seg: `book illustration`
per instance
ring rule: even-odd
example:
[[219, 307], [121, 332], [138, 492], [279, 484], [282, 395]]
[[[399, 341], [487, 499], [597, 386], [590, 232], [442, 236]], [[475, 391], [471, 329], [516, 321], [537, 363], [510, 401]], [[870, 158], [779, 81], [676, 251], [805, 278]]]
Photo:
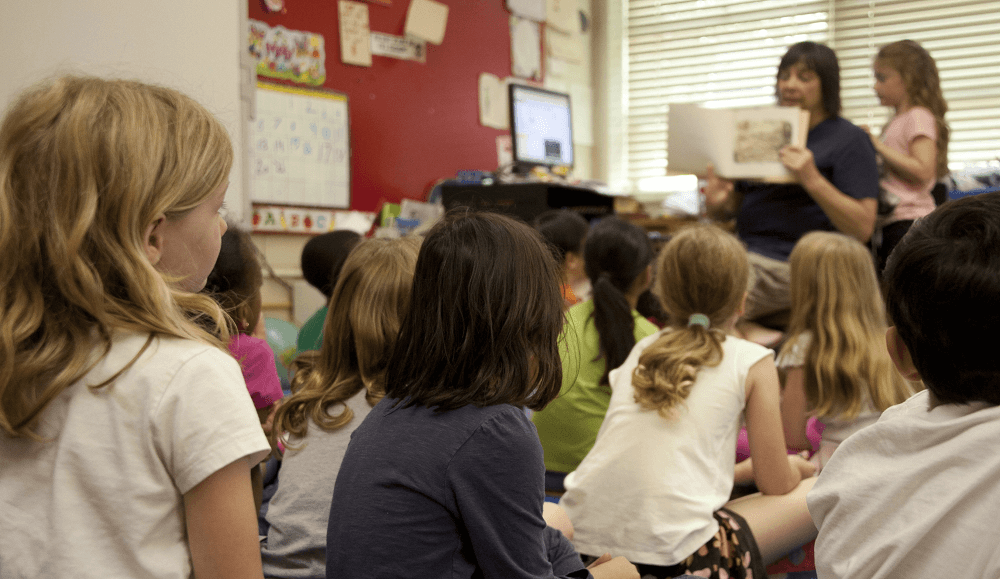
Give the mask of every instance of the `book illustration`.
[[772, 162], [780, 162], [779, 151], [784, 147], [792, 143], [792, 127], [789, 122], [778, 120], [741, 120], [736, 123], [736, 134], [734, 150], [734, 162], [739, 163]]
[[678, 103], [669, 105], [667, 128], [667, 173], [704, 175], [709, 164], [714, 166], [717, 175], [731, 179], [754, 179], [778, 182], [790, 182], [794, 179], [781, 162], [779, 153], [782, 148], [789, 145], [805, 146], [809, 120], [808, 113], [796, 107], [768, 106], [737, 108], [708, 108], [688, 103]]

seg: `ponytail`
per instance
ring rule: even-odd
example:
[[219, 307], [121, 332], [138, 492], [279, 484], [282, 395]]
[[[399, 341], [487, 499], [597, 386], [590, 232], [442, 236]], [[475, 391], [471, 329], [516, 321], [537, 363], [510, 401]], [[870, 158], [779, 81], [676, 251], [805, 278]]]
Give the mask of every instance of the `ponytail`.
[[645, 232], [639, 226], [610, 216], [594, 226], [586, 241], [584, 252], [585, 269], [592, 285], [593, 321], [599, 337], [598, 359], [603, 358], [606, 364], [599, 384], [607, 386], [609, 372], [623, 363], [635, 345], [633, 313], [626, 294], [653, 259], [652, 247]]
[[656, 287], [665, 309], [669, 313], [672, 326], [641, 354], [632, 377], [635, 401], [645, 410], [655, 410], [666, 419], [687, 398], [701, 368], [716, 366], [722, 361], [726, 334], [722, 328], [736, 313], [747, 290], [749, 269], [745, 248], [734, 236], [714, 226], [705, 224], [688, 227], [676, 234], [664, 247], [658, 261]]
[[633, 374], [632, 383], [635, 390], [634, 399], [643, 409], [656, 411], [665, 418], [669, 418], [672, 410], [687, 398], [699, 371], [704, 366], [715, 366], [722, 361], [722, 343], [725, 339], [725, 333], [717, 328], [707, 328], [693, 323], [685, 328], [679, 328], [665, 333], [643, 352], [639, 359], [638, 366]]

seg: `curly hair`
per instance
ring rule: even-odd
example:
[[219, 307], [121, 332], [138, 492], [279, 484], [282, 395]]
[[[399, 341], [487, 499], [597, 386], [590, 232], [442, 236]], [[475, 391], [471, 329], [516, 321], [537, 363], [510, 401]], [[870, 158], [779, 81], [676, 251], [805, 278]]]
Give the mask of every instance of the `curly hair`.
[[[321, 350], [303, 352], [293, 362], [292, 393], [275, 412], [271, 438], [281, 438], [287, 448], [298, 448], [288, 442], [289, 435], [300, 438], [306, 437], [310, 421], [324, 431], [333, 431], [349, 423], [354, 414], [345, 402], [365, 388], [367, 402], [373, 406], [384, 396], [389, 357], [394, 347], [402, 318], [409, 310], [411, 288], [420, 239], [410, 236], [399, 240], [367, 239], [356, 245], [344, 263], [333, 291], [324, 327], [324, 339]], [[330, 409], [338, 404], [344, 407], [338, 414], [331, 414]]]
[[950, 138], [950, 129], [944, 118], [948, 108], [941, 89], [939, 75], [935, 60], [920, 44], [911, 40], [902, 40], [882, 46], [876, 55], [875, 60], [899, 72], [903, 80], [911, 105], [925, 107], [934, 115], [937, 132], [936, 144], [937, 148], [936, 172], [938, 179], [948, 174], [948, 146]]
[[[10, 108], [0, 128], [0, 279], [0, 410], [0, 427], [9, 436], [38, 438], [33, 429], [41, 412], [66, 388], [80, 379], [111, 350], [113, 330], [121, 329], [149, 334], [148, 346], [156, 334], [201, 340], [221, 348], [228, 337], [225, 315], [211, 297], [185, 291], [155, 270], [146, 252], [146, 230], [161, 216], [177, 220], [199, 205], [228, 179], [234, 154], [225, 127], [199, 104], [174, 90], [132, 81], [66, 76], [28, 91]], [[131, 361], [110, 379], [91, 388], [105, 387], [131, 366]]]
[[[746, 250], [738, 238], [713, 225], [699, 224], [682, 229], [662, 249], [657, 265], [656, 290], [670, 318], [670, 327], [642, 352], [632, 378], [635, 401], [644, 409], [657, 411], [660, 415], [669, 418], [673, 410], [687, 398], [701, 367], [718, 365], [722, 359], [722, 344], [726, 337], [724, 326], [737, 313], [748, 288], [749, 268]], [[687, 323], [694, 313], [709, 317], [710, 327]]]

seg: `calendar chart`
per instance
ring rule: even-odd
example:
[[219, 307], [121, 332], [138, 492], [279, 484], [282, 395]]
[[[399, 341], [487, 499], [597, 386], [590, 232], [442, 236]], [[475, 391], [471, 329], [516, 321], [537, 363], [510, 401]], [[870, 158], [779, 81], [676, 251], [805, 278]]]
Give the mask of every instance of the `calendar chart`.
[[339, 93], [257, 82], [256, 114], [251, 123], [251, 202], [326, 208], [350, 208], [350, 159], [348, 103], [347, 96]]

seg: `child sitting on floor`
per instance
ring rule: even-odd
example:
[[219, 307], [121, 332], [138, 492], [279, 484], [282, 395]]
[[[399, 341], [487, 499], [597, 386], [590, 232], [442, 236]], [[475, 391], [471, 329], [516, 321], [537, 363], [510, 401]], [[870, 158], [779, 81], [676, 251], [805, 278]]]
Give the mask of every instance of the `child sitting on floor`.
[[887, 578], [1000, 577], [1000, 552], [995, 547], [995, 530], [1000, 511], [1000, 456], [995, 451], [1000, 435], [1000, 363], [994, 339], [1000, 320], [1000, 193], [989, 193], [948, 202], [914, 224], [890, 255], [884, 278], [891, 326], [885, 334], [889, 353], [901, 374], [909, 380], [922, 380], [927, 389], [883, 413], [877, 423], [854, 434], [839, 446], [808, 496], [809, 511], [819, 530], [815, 548], [818, 577], [862, 579]]

